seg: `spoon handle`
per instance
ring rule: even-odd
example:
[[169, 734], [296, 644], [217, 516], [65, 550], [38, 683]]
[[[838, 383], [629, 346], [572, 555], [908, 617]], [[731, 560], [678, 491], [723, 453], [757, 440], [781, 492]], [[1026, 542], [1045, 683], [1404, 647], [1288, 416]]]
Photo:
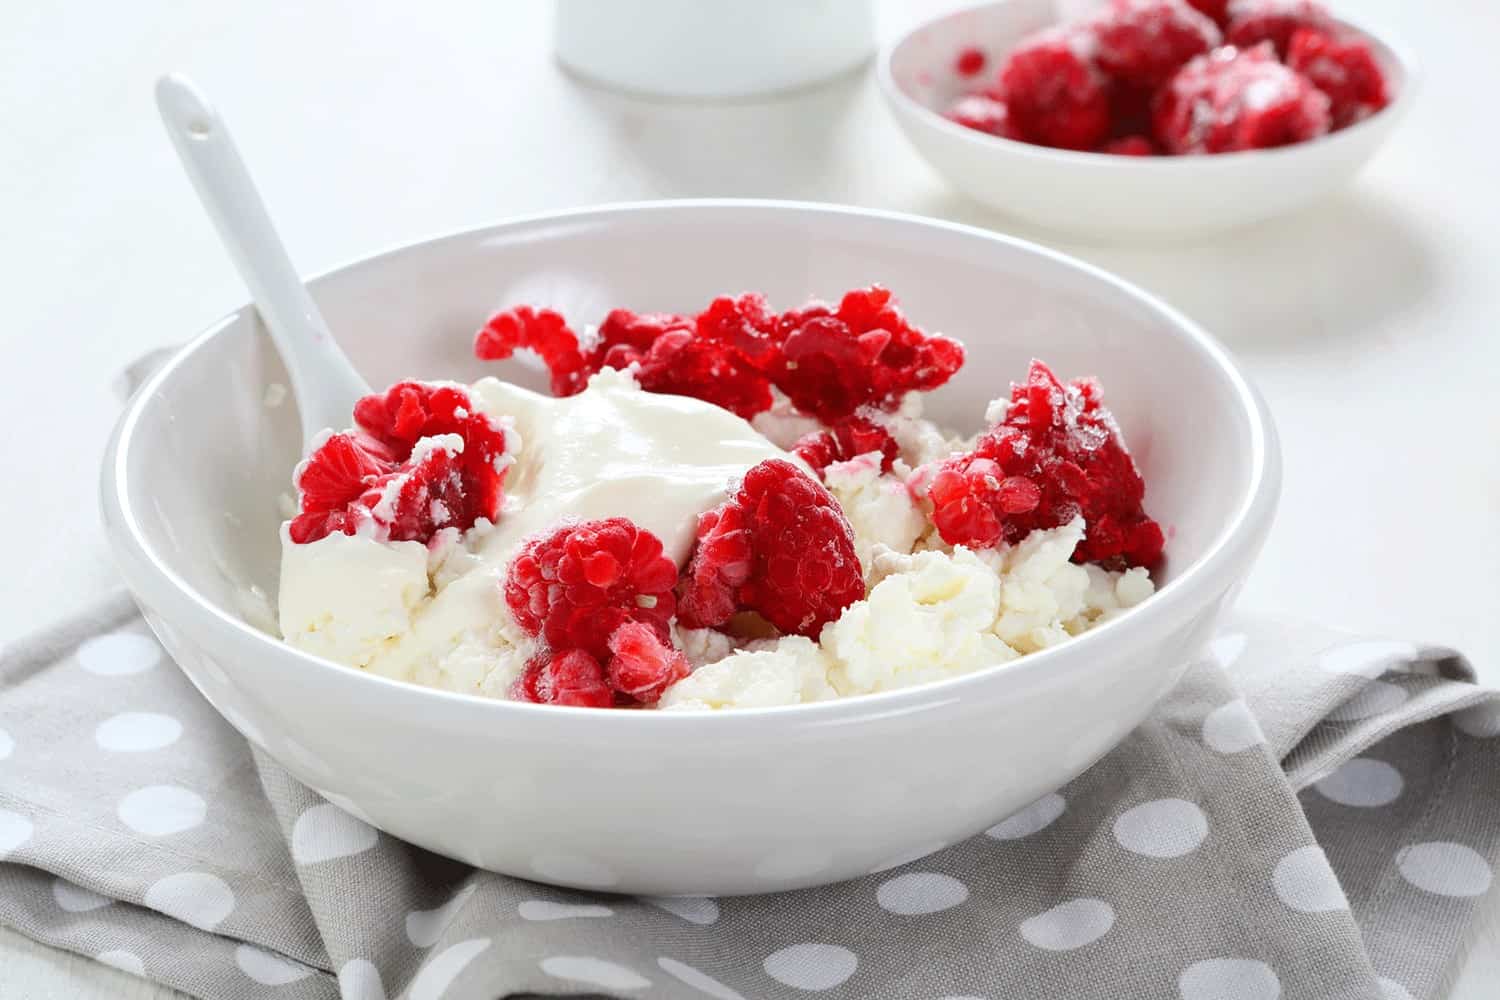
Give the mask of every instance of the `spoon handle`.
[[172, 73], [158, 80], [155, 91], [158, 109], [182, 163], [204, 207], [246, 285], [290, 375], [301, 416], [305, 444], [324, 428], [347, 427], [354, 401], [370, 390], [334, 340], [322, 315], [298, 275], [223, 120], [190, 81]]

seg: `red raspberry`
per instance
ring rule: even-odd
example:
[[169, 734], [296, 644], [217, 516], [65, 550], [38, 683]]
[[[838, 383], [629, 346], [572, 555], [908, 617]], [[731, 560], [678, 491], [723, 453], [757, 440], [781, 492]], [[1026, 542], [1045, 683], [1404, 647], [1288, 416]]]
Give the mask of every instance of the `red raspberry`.
[[815, 637], [826, 623], [835, 620], [848, 605], [864, 597], [862, 571], [854, 550], [852, 528], [828, 490], [787, 461], [770, 459], [751, 469], [738, 489], [718, 507], [700, 516], [696, 549], [686, 577], [679, 619], [688, 627], [722, 626], [738, 610], [754, 610], [782, 632]]
[[1215, 22], [1218, 27], [1223, 28], [1228, 24], [1228, 6], [1229, 0], [1187, 0], [1189, 5], [1207, 16]]
[[1152, 106], [1157, 89], [1132, 86], [1116, 82], [1111, 91], [1111, 125], [1109, 140], [1115, 140], [1141, 134], [1149, 134], [1151, 127]]
[[967, 47], [957, 54], [954, 65], [954, 72], [961, 77], [973, 77], [982, 72], [986, 65], [987, 59], [986, 53], [978, 47]]
[[1094, 62], [1095, 41], [1089, 31], [1071, 26], [1045, 30], [1023, 41], [1010, 55], [1001, 70], [1000, 81], [1010, 116], [1029, 141], [1055, 147], [1081, 150], [1094, 149], [1107, 135], [1110, 122], [1108, 80]]
[[1227, 11], [1228, 26], [1225, 33], [1227, 43], [1242, 48], [1248, 48], [1266, 41], [1271, 42], [1278, 54], [1283, 56], [1288, 52], [1292, 35], [1299, 27], [1325, 31], [1336, 31], [1336, 24], [1325, 8], [1312, 0], [1229, 0]]
[[568, 396], [580, 392], [586, 387], [588, 376], [598, 369], [588, 367], [581, 352], [577, 335], [568, 327], [564, 318], [555, 311], [522, 305], [496, 313], [475, 336], [473, 351], [479, 360], [506, 360], [519, 348], [530, 349], [540, 356], [551, 374], [551, 390], [555, 396]]
[[1189, 59], [1209, 51], [1221, 42], [1221, 32], [1211, 19], [1180, 0], [1112, 0], [1109, 6], [1089, 22], [1097, 42], [1096, 62], [1106, 73], [1137, 87], [1152, 88], [1161, 84]]
[[638, 314], [626, 309], [613, 309], [597, 329], [597, 338], [586, 356], [586, 366], [590, 374], [609, 366], [623, 371], [643, 359], [660, 337], [670, 331], [693, 330], [693, 320], [687, 317], [665, 313]]
[[599, 329], [600, 339], [590, 358], [599, 367], [626, 368], [636, 363], [636, 378], [644, 390], [693, 397], [719, 406], [747, 419], [773, 406], [770, 380], [752, 367], [738, 352], [723, 344], [699, 336], [694, 319], [667, 314], [638, 315], [622, 308], [611, 312]]
[[1122, 441], [1112, 415], [1102, 405], [1099, 386], [1091, 380], [1076, 380], [1064, 387], [1043, 362], [1033, 360], [1026, 385], [1012, 386], [1011, 404], [1002, 422], [980, 437], [973, 452], [944, 461], [932, 479], [928, 494], [933, 506], [932, 519], [943, 539], [951, 544], [980, 548], [1020, 541], [1033, 530], [1058, 527], [1081, 515], [1085, 519], [1086, 535], [1073, 554], [1074, 561], [1119, 565], [1151, 565], [1159, 559], [1164, 542], [1160, 527], [1143, 512], [1144, 485]]
[[[353, 410], [358, 430], [332, 435], [309, 455], [294, 477], [299, 495], [299, 513], [288, 528], [294, 542], [309, 543], [334, 532], [354, 534], [365, 528], [380, 539], [428, 541], [441, 528], [468, 529], [480, 518], [494, 519], [499, 513], [505, 476], [513, 459], [513, 441], [504, 427], [478, 409], [467, 389], [457, 384], [402, 382], [381, 393], [360, 398]], [[414, 454], [419, 440], [456, 434], [462, 441], [462, 448], [436, 442]]]
[[737, 297], [722, 296], [714, 300], [696, 319], [696, 328], [700, 337], [733, 350], [762, 372], [770, 365], [779, 352], [786, 333], [779, 326], [779, 318], [769, 307], [764, 297], [758, 293], [745, 293]]
[[344, 432], [331, 435], [313, 450], [293, 476], [299, 499], [298, 513], [289, 524], [291, 541], [301, 544], [314, 541], [333, 533], [356, 534], [362, 526], [374, 523], [368, 507], [355, 502], [374, 484], [396, 467], [396, 457], [379, 442], [353, 432]]
[[1157, 149], [1148, 137], [1140, 135], [1130, 135], [1109, 141], [1101, 148], [1100, 152], [1116, 155], [1146, 157], [1158, 155]]
[[411, 457], [413, 446], [422, 438], [455, 433], [465, 441], [460, 465], [462, 490], [467, 502], [463, 527], [470, 526], [477, 517], [494, 518], [498, 512], [505, 473], [512, 461], [515, 441], [502, 426], [478, 408], [468, 389], [458, 384], [407, 382], [392, 385], [384, 394], [372, 394], [357, 401], [353, 412], [356, 425], [404, 459]]
[[881, 472], [889, 472], [899, 451], [897, 443], [885, 427], [862, 415], [853, 415], [837, 422], [827, 430], [810, 433], [797, 441], [792, 450], [820, 474], [831, 463], [847, 461], [870, 452], [878, 452], [882, 455]]
[[1269, 43], [1247, 50], [1226, 46], [1188, 62], [1164, 87], [1158, 97], [1154, 118], [1155, 137], [1168, 152], [1180, 154], [1217, 153], [1285, 146], [1327, 134], [1330, 126], [1329, 98], [1303, 76], [1278, 62]]
[[606, 675], [610, 688], [640, 703], [649, 704], [656, 702], [670, 685], [686, 676], [691, 670], [691, 666], [681, 652], [663, 641], [657, 631], [646, 625], [634, 621], [621, 624], [608, 639], [608, 646], [613, 655], [608, 662]]
[[769, 369], [771, 380], [799, 410], [830, 425], [868, 405], [884, 408], [894, 407], [909, 390], [932, 390], [945, 383], [963, 364], [964, 352], [960, 343], [939, 335], [928, 335], [907, 321], [888, 290], [875, 286], [846, 293], [835, 312], [818, 303], [782, 315], [777, 327], [785, 332], [780, 351]]
[[1020, 140], [1025, 139], [1011, 120], [1006, 104], [1002, 101], [984, 94], [974, 94], [961, 97], [954, 101], [944, 113], [944, 117], [962, 126], [999, 137]]
[[582, 650], [574, 649], [556, 653], [541, 653], [529, 661], [511, 694], [515, 700], [534, 703], [584, 707], [611, 708], [615, 703], [615, 696], [598, 661]]
[[1339, 37], [1313, 29], [1300, 28], [1292, 34], [1286, 58], [1286, 65], [1303, 75], [1330, 98], [1333, 128], [1343, 128], [1369, 117], [1390, 103], [1385, 76], [1370, 46], [1356, 37]]
[[463, 452], [441, 443], [428, 447], [423, 454], [413, 456], [397, 470], [371, 484], [358, 502], [369, 509], [376, 524], [391, 541], [427, 541], [442, 528], [455, 527], [462, 530], [472, 526], [481, 512], [470, 507], [465, 490], [463, 476]]
[[529, 635], [541, 635], [554, 649], [582, 649], [601, 662], [609, 658], [609, 638], [620, 625], [630, 621], [645, 623], [665, 638], [676, 605], [673, 589], [677, 581], [677, 566], [664, 555], [661, 540], [623, 517], [565, 525], [526, 541], [511, 562], [504, 585], [505, 600], [518, 625]]

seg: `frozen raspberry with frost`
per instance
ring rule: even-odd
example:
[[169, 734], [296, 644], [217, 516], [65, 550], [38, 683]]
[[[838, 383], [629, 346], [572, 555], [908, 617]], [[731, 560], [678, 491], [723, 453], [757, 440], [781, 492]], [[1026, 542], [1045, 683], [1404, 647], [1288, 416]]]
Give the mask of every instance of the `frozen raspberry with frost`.
[[496, 313], [476, 335], [473, 347], [476, 357], [482, 360], [506, 360], [518, 349], [530, 349], [540, 356], [550, 372], [552, 393], [557, 396], [569, 396], [582, 391], [586, 386], [588, 378], [597, 368], [591, 370], [581, 352], [578, 338], [560, 314], [552, 310], [521, 305]]
[[468, 389], [458, 384], [411, 382], [399, 382], [382, 394], [372, 394], [357, 401], [353, 410], [356, 426], [388, 447], [402, 459], [409, 459], [420, 439], [456, 434], [463, 440], [462, 457], [457, 461], [465, 507], [454, 514], [466, 529], [478, 517], [494, 518], [498, 513], [505, 474], [520, 443], [514, 434], [478, 408]]
[[1011, 119], [1029, 141], [1059, 148], [1086, 150], [1096, 147], [1108, 134], [1110, 123], [1109, 81], [1094, 62], [1096, 41], [1086, 28], [1069, 26], [1050, 29], [1027, 38], [1007, 59], [1000, 73], [1000, 84]]
[[472, 506], [464, 484], [464, 441], [453, 434], [423, 439], [411, 456], [399, 469], [372, 483], [359, 502], [369, 509], [376, 526], [392, 541], [427, 541], [441, 529], [453, 527], [463, 530], [471, 526], [482, 514]]
[[961, 77], [974, 77], [983, 71], [987, 63], [987, 55], [983, 49], [971, 46], [960, 50], [955, 59], [954, 66], [955, 73]]
[[826, 430], [809, 433], [795, 443], [793, 451], [820, 474], [831, 463], [847, 461], [862, 455], [874, 452], [881, 454], [881, 472], [889, 472], [899, 451], [897, 443], [887, 429], [866, 416], [856, 414], [837, 422]]
[[374, 523], [369, 508], [357, 502], [364, 493], [396, 467], [396, 456], [378, 441], [349, 431], [331, 435], [313, 450], [293, 476], [298, 495], [298, 514], [290, 521], [289, 532], [293, 542], [305, 544], [335, 533], [356, 534], [361, 526]]
[[1322, 136], [1330, 129], [1330, 100], [1305, 77], [1277, 61], [1269, 43], [1247, 50], [1226, 46], [1191, 61], [1175, 74], [1158, 95], [1154, 118], [1155, 139], [1169, 152], [1179, 154], [1219, 153], [1284, 146]]
[[596, 339], [586, 354], [586, 367], [591, 374], [606, 367], [624, 370], [641, 361], [661, 336], [674, 331], [692, 331], [694, 323], [691, 318], [669, 313], [653, 313], [639, 314], [627, 309], [613, 309], [597, 329]]
[[780, 327], [778, 315], [770, 308], [764, 296], [757, 293], [745, 293], [738, 296], [722, 296], [714, 300], [695, 320], [697, 332], [704, 339], [733, 350], [759, 370], [764, 370], [779, 352], [785, 333]]
[[527, 540], [512, 560], [504, 584], [504, 598], [516, 622], [528, 634], [542, 637], [554, 649], [582, 649], [601, 662], [610, 656], [609, 638], [620, 625], [630, 621], [644, 623], [664, 637], [675, 608], [676, 565], [664, 555], [661, 540], [623, 517], [565, 525]]
[[691, 670], [691, 665], [681, 652], [663, 640], [659, 633], [649, 626], [634, 621], [621, 624], [609, 637], [608, 646], [612, 654], [606, 666], [606, 679], [613, 690], [639, 703], [650, 704], [658, 700], [667, 687], [686, 676]]
[[361, 398], [353, 407], [357, 430], [331, 435], [311, 453], [294, 475], [299, 497], [298, 514], [288, 527], [293, 542], [308, 543], [335, 532], [354, 534], [366, 529], [379, 539], [428, 541], [442, 527], [470, 528], [479, 518], [495, 519], [499, 512], [505, 476], [518, 444], [506, 428], [478, 409], [466, 388], [448, 383], [400, 382], [386, 391]]
[[1385, 76], [1370, 46], [1363, 40], [1353, 36], [1339, 37], [1319, 30], [1302, 28], [1292, 34], [1285, 62], [1292, 69], [1302, 74], [1330, 98], [1333, 128], [1343, 128], [1363, 120], [1390, 103]]
[[782, 342], [768, 369], [771, 380], [800, 411], [829, 425], [853, 414], [862, 406], [893, 408], [908, 391], [934, 389], [945, 383], [963, 364], [964, 352], [960, 343], [939, 335], [929, 335], [907, 321], [887, 289], [873, 286], [847, 292], [836, 309], [816, 303], [785, 313], [777, 320]]
[[773, 406], [771, 382], [730, 346], [699, 336], [695, 319], [669, 314], [637, 314], [625, 309], [613, 310], [599, 329], [599, 342], [590, 354], [591, 366], [625, 368], [634, 364], [637, 381], [645, 391], [690, 396], [719, 406], [747, 419]]
[[1209, 17], [1222, 29], [1228, 24], [1228, 0], [1187, 0], [1190, 6]]
[[1085, 537], [1073, 555], [1073, 561], [1148, 567], [1159, 559], [1164, 541], [1160, 526], [1143, 511], [1144, 484], [1125, 448], [1112, 415], [1102, 405], [1098, 384], [1081, 378], [1064, 386], [1044, 363], [1033, 360], [1026, 384], [1012, 386], [1011, 403], [1002, 421], [980, 437], [973, 452], [945, 460], [931, 478], [928, 491], [934, 524], [946, 542], [978, 549], [1021, 540], [1033, 530], [1058, 527], [1081, 515], [1086, 521]]
[[786, 461], [771, 458], [750, 470], [736, 491], [719, 506], [700, 516], [696, 549], [685, 578], [679, 614], [681, 622], [689, 627], [723, 626], [737, 611], [754, 610], [782, 632], [815, 637], [826, 623], [835, 620], [848, 605], [864, 597], [862, 571], [855, 552], [852, 529], [837, 503], [823, 486]]
[[1144, 157], [1149, 157], [1157, 155], [1156, 148], [1150, 139], [1141, 135], [1129, 135], [1108, 142], [1100, 148], [1100, 152], [1116, 155]]
[[962, 126], [999, 137], [1020, 140], [1025, 138], [1013, 124], [1006, 105], [1003, 101], [984, 94], [970, 94], [956, 99], [944, 113], [944, 117]]
[[1228, 0], [1225, 39], [1229, 45], [1247, 48], [1269, 40], [1279, 55], [1284, 56], [1288, 52], [1292, 34], [1301, 27], [1325, 31], [1336, 31], [1336, 24], [1323, 6], [1311, 0]]
[[534, 703], [582, 707], [611, 708], [615, 703], [614, 692], [606, 681], [605, 671], [596, 659], [583, 650], [573, 649], [555, 653], [540, 653], [528, 662], [522, 675], [516, 683], [511, 695], [515, 700]]
[[1158, 86], [1190, 59], [1219, 45], [1222, 39], [1220, 30], [1211, 19], [1180, 0], [1112, 0], [1108, 7], [1089, 21], [1097, 44], [1095, 59], [1098, 66], [1114, 77], [1136, 87], [1151, 88]]

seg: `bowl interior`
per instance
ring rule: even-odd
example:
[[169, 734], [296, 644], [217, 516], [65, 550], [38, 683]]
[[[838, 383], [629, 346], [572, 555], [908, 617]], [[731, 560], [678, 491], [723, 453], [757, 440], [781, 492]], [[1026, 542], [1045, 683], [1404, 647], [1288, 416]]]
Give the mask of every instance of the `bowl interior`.
[[[833, 208], [745, 203], [681, 203], [585, 212], [513, 223], [423, 243], [357, 263], [316, 280], [313, 292], [355, 363], [376, 387], [407, 377], [466, 379], [490, 372], [541, 388], [540, 368], [520, 360], [499, 366], [475, 362], [468, 351], [473, 333], [495, 308], [523, 301], [558, 308], [576, 324], [597, 322], [611, 306], [688, 312], [726, 291], [762, 290], [782, 308], [877, 281], [893, 290], [918, 324], [959, 338], [968, 346], [968, 361], [953, 383], [933, 396], [930, 413], [967, 433], [979, 428], [986, 402], [1023, 376], [1031, 357], [1045, 358], [1061, 376], [1098, 375], [1148, 484], [1147, 507], [1168, 529], [1168, 557], [1158, 583], [1174, 580], [1211, 548], [1244, 506], [1254, 486], [1258, 429], [1247, 390], [1218, 347], [1192, 332], [1178, 316], [1121, 282], [1038, 248], [966, 228]], [[255, 585], [274, 601], [278, 568], [279, 497], [287, 492], [300, 449], [294, 400], [268, 406], [268, 388], [287, 379], [252, 309], [229, 317], [177, 357], [135, 405], [135, 421], [122, 443], [125, 501], [140, 545], [194, 590], [231, 617], [245, 617], [245, 591]]]
[[[1003, 0], [950, 12], [916, 27], [896, 44], [888, 56], [891, 78], [900, 93], [935, 114], [940, 114], [958, 97], [994, 80], [1004, 58], [1023, 38], [1033, 32], [1077, 16], [1098, 4], [1088, 0]], [[1340, 19], [1341, 25], [1367, 38], [1390, 83], [1394, 102], [1404, 93], [1408, 75], [1404, 61], [1392, 47], [1368, 29]], [[987, 55], [981, 74], [965, 78], [956, 71], [956, 58], [960, 50], [976, 46]], [[1007, 140], [964, 129], [978, 139], [1020, 145]], [[1173, 158], [1143, 162], [1176, 162]]]

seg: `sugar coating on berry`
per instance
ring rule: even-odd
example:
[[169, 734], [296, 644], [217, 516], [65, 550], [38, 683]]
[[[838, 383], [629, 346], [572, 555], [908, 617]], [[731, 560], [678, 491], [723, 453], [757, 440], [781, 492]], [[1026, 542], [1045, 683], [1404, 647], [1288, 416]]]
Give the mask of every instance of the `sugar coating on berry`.
[[513, 700], [533, 703], [580, 707], [609, 708], [615, 705], [615, 693], [607, 682], [604, 669], [595, 658], [583, 650], [573, 649], [555, 653], [542, 651], [530, 660], [511, 692]]
[[1336, 30], [1336, 25], [1326, 8], [1313, 0], [1229, 0], [1227, 8], [1227, 26], [1224, 39], [1231, 45], [1246, 48], [1269, 41], [1279, 55], [1285, 55], [1288, 51], [1292, 35], [1299, 27], [1327, 31]]
[[721, 505], [700, 516], [696, 547], [684, 580], [679, 614], [682, 624], [692, 628], [724, 625], [738, 611], [755, 611], [783, 633], [814, 636], [848, 606], [864, 597], [863, 574], [855, 552], [853, 530], [829, 491], [789, 462], [772, 458], [752, 468], [737, 489]]
[[331, 435], [320, 441], [294, 474], [299, 510], [288, 526], [293, 543], [313, 542], [331, 533], [367, 534], [382, 540], [427, 542], [442, 528], [468, 529], [481, 518], [493, 520], [499, 515], [505, 476], [521, 443], [513, 431], [477, 408], [468, 390], [458, 384], [405, 382], [358, 400], [353, 410], [356, 429]]
[[512, 559], [503, 586], [505, 601], [519, 627], [529, 635], [542, 638], [554, 649], [581, 649], [603, 663], [610, 657], [609, 638], [620, 625], [633, 621], [647, 625], [665, 637], [676, 606], [674, 592], [678, 570], [655, 535], [621, 517], [563, 525], [527, 540]]
[[640, 622], [630, 621], [619, 625], [609, 637], [608, 644], [611, 655], [605, 670], [607, 682], [614, 691], [641, 704], [654, 704], [667, 688], [690, 673], [692, 667], [683, 653], [664, 640], [656, 629]]
[[1333, 128], [1343, 128], [1361, 121], [1387, 106], [1390, 100], [1385, 75], [1369, 44], [1355, 36], [1340, 36], [1314, 29], [1300, 28], [1292, 34], [1286, 58], [1286, 65], [1304, 76], [1330, 99]]
[[836, 422], [826, 430], [810, 433], [796, 442], [793, 451], [811, 467], [820, 473], [831, 463], [848, 461], [864, 454], [877, 453], [881, 454], [881, 472], [889, 472], [899, 452], [898, 444], [887, 428], [866, 415], [856, 414]]
[[1249, 50], [1226, 46], [1190, 61], [1171, 78], [1158, 96], [1153, 119], [1155, 138], [1169, 152], [1180, 154], [1218, 153], [1279, 147], [1318, 137], [1330, 131], [1330, 99], [1302, 75], [1280, 63], [1268, 42]]
[[959, 97], [944, 112], [944, 117], [962, 126], [994, 136], [1019, 140], [1025, 138], [1013, 122], [1005, 102], [985, 94], [972, 94]]
[[947, 543], [976, 549], [1018, 543], [1034, 530], [1060, 527], [1081, 515], [1085, 521], [1085, 537], [1073, 554], [1074, 562], [1121, 566], [1148, 566], [1159, 560], [1164, 542], [1160, 526], [1143, 512], [1144, 486], [1095, 381], [1082, 379], [1063, 385], [1045, 364], [1033, 360], [1025, 385], [1012, 385], [1011, 402], [1000, 422], [978, 438], [973, 451], [942, 461], [927, 487], [934, 525]]
[[1137, 87], [1152, 88], [1162, 83], [1191, 58], [1209, 51], [1222, 41], [1221, 32], [1212, 19], [1180, 0], [1113, 0], [1110, 4], [1089, 22], [1096, 40], [1095, 61], [1104, 71], [1119, 80]]
[[1024, 40], [1008, 57], [1000, 73], [1000, 87], [1016, 127], [1031, 142], [1062, 148], [1084, 150], [1095, 148], [1108, 134], [1110, 123], [1108, 80], [1096, 63], [1097, 40], [1086, 26], [1072, 25], [1048, 29]]
[[960, 50], [955, 59], [954, 66], [955, 73], [961, 77], [974, 77], [983, 71], [987, 63], [987, 56], [983, 49], [971, 46]]
[[552, 310], [519, 305], [495, 314], [476, 335], [473, 347], [475, 355], [481, 360], [499, 361], [510, 358], [517, 349], [527, 349], [537, 354], [548, 368], [551, 378], [551, 390], [555, 396], [568, 396], [580, 392], [586, 387], [588, 376], [592, 373], [580, 350], [578, 338], [560, 314]]

